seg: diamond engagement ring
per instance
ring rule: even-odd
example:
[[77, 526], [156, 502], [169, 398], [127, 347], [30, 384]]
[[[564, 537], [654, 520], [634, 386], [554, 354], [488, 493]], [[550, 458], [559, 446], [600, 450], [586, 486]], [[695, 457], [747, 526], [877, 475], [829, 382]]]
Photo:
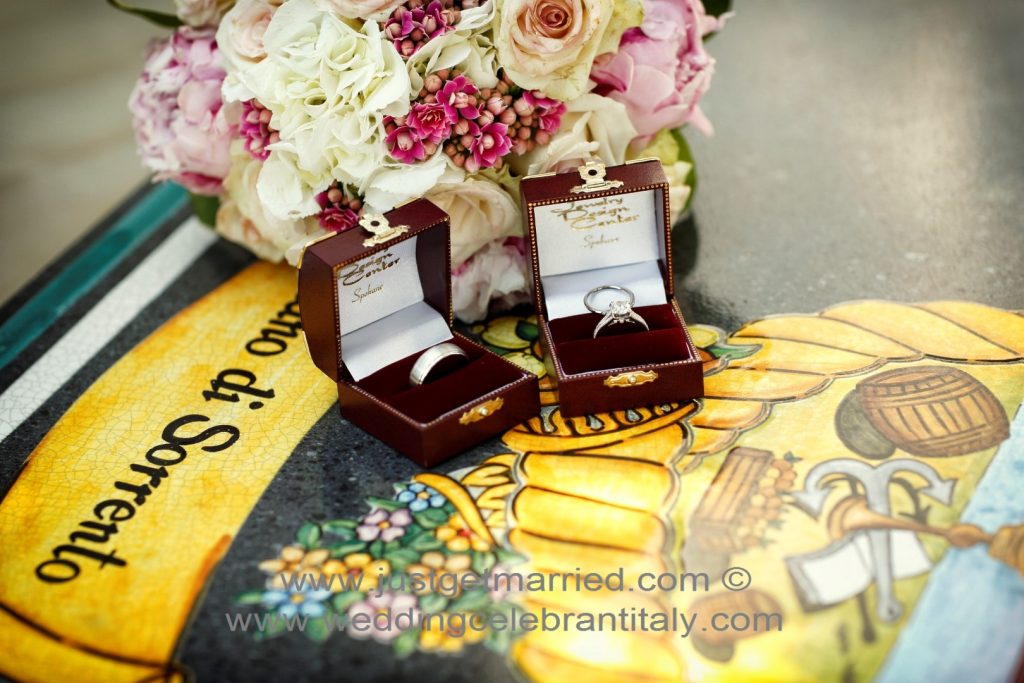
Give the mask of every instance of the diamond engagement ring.
[[426, 382], [430, 374], [442, 364], [449, 365], [453, 359], [458, 358], [467, 359], [467, 355], [460, 347], [453, 343], [445, 342], [429, 348], [421, 354], [414, 364], [409, 376], [409, 383], [413, 386], [420, 386]]
[[[584, 305], [592, 312], [603, 316], [594, 329], [593, 338], [597, 337], [601, 330], [608, 326], [621, 323], [635, 322], [643, 326], [644, 330], [649, 330], [649, 326], [643, 318], [632, 309], [635, 299], [634, 293], [627, 288], [615, 285], [603, 285], [590, 290], [584, 298]], [[603, 310], [596, 307], [593, 303], [595, 296], [604, 291], [611, 291], [623, 293], [629, 299], [615, 299], [610, 302], [607, 309]]]

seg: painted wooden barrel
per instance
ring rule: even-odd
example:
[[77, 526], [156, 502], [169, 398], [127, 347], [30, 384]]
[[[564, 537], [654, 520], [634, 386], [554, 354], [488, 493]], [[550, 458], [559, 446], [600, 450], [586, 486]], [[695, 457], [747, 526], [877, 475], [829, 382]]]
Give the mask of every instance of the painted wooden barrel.
[[969, 374], [956, 368], [937, 366], [918, 366], [887, 371], [864, 380], [856, 388], [866, 418], [879, 432], [907, 453], [928, 457], [943, 457], [963, 455], [987, 449], [1008, 438], [1009, 426], [1005, 411], [990, 390]]

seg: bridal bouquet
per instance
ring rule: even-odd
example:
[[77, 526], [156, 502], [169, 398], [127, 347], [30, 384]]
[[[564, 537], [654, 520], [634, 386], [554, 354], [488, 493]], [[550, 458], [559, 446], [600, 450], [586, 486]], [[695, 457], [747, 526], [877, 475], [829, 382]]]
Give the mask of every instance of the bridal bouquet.
[[641, 157], [661, 157], [672, 186], [673, 219], [685, 208], [693, 185], [692, 160], [679, 129], [686, 124], [711, 132], [698, 103], [710, 85], [714, 63], [703, 47], [707, 36], [721, 27], [726, 6], [711, 14], [699, 0], [176, 0], [176, 15], [129, 7], [116, 0], [109, 3], [174, 29], [170, 37], [152, 44], [129, 103], [141, 157], [158, 179], [179, 182], [198, 198], [218, 232], [268, 260], [295, 262], [304, 244], [321, 235], [357, 227], [361, 212], [384, 212], [411, 198], [425, 196], [451, 215], [455, 310], [464, 321], [482, 318], [491, 306], [526, 301], [527, 280], [517, 186], [523, 175], [571, 169], [594, 157], [610, 165]]

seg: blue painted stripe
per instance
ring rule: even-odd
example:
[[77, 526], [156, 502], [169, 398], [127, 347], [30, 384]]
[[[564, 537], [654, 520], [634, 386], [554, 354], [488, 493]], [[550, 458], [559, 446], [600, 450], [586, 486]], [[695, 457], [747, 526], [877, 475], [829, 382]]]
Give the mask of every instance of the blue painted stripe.
[[[932, 683], [1003, 683], [1011, 679], [1024, 642], [1024, 579], [1018, 571], [988, 555], [986, 545], [965, 549], [950, 548], [932, 572], [928, 584], [875, 683], [905, 683], [909, 681], [928, 681]], [[1012, 426], [1010, 439], [1003, 443], [971, 498], [961, 518], [962, 522], [975, 524], [991, 533], [1004, 526], [1024, 524], [1024, 407], [1020, 407]]]
[[140, 244], [188, 202], [187, 192], [177, 184], [165, 183], [155, 187], [43, 287], [0, 326], [0, 369], [8, 364], [105, 276], [120, 263]]

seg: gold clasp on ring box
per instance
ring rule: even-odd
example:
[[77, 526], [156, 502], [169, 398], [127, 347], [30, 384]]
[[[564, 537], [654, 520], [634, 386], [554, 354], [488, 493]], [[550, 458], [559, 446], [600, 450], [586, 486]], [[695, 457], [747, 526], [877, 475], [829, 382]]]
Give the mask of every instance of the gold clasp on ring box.
[[648, 383], [654, 382], [658, 376], [657, 372], [649, 371], [640, 371], [624, 373], [608, 377], [604, 381], [605, 386], [612, 388], [637, 386]]
[[460, 425], [468, 425], [483, 420], [501, 409], [504, 404], [504, 398], [497, 397], [482, 404], [463, 413], [459, 420]]
[[369, 247], [381, 244], [408, 231], [409, 227], [404, 225], [398, 226], [391, 226], [385, 217], [379, 214], [365, 214], [360, 220], [360, 226], [364, 229], [371, 233], [373, 237], [365, 239], [363, 243], [364, 247]]
[[577, 169], [584, 183], [585, 184], [571, 188], [571, 192], [575, 194], [592, 192], [621, 187], [624, 182], [617, 180], [606, 180], [606, 168], [605, 164], [598, 161], [589, 161]]

